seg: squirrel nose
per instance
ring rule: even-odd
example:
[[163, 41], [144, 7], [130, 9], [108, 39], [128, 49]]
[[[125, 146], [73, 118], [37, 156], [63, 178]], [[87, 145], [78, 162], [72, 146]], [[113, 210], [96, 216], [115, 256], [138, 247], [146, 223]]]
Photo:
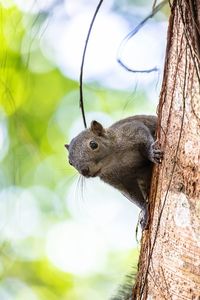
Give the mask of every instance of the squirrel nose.
[[84, 177], [85, 176], [89, 175], [89, 167], [84, 167], [86, 168], [81, 169], [81, 173]]

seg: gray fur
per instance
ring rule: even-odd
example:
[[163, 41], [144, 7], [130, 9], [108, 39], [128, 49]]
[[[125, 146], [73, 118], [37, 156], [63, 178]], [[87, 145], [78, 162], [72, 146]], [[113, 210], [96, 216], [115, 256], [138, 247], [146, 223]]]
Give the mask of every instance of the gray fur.
[[[120, 120], [105, 130], [101, 124], [96, 121], [92, 121], [90, 128], [83, 131], [71, 141], [67, 147], [69, 152], [69, 161], [80, 173], [86, 177], [94, 177], [98, 176], [105, 182], [113, 186], [119, 190], [130, 200], [143, 210], [144, 219], [146, 218], [147, 200], [150, 186], [152, 169], [153, 163], [160, 163], [164, 154], [160, 149], [156, 148], [155, 133], [157, 121], [157, 117], [153, 116], [139, 115]], [[98, 145], [97, 149], [92, 150], [89, 143], [94, 140]], [[144, 220], [142, 226], [144, 227], [146, 221]]]

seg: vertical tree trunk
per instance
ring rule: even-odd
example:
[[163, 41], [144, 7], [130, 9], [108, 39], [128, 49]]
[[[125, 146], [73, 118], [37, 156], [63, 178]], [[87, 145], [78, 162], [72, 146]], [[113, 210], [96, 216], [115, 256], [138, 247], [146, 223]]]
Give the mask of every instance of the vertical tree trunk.
[[168, 42], [166, 56], [165, 69], [158, 113], [160, 124], [158, 136], [165, 154], [164, 160], [161, 166], [155, 167], [152, 185], [150, 205], [150, 220], [149, 229], [143, 234], [138, 276], [134, 291], [133, 299], [166, 300], [171, 299], [175, 300], [188, 299], [200, 300], [200, 24], [200, 0], [175, 0], [172, 6], [172, 13], [170, 19], [168, 33]]

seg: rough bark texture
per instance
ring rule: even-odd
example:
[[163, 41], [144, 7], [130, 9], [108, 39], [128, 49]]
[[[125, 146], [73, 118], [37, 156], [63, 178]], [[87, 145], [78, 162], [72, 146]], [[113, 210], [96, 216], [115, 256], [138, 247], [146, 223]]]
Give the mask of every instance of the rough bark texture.
[[155, 168], [152, 185], [150, 207], [150, 220], [149, 229], [143, 234], [138, 276], [134, 291], [133, 299], [166, 300], [171, 299], [175, 300], [188, 299], [200, 300], [200, 24], [200, 0], [175, 0], [172, 6], [172, 13], [170, 19], [168, 33], [168, 42], [166, 54], [165, 70], [158, 112], [160, 123], [158, 136], [166, 156], [161, 166]]

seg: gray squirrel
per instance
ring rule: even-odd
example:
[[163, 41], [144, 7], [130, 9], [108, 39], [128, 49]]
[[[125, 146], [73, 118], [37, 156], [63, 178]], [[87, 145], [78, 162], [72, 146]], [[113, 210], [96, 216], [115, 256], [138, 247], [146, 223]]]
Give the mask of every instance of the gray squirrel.
[[160, 150], [155, 139], [155, 132], [157, 124], [157, 116], [137, 115], [118, 121], [108, 128], [104, 128], [100, 123], [95, 120], [91, 122], [90, 128], [83, 131], [72, 140], [69, 145], [65, 145], [69, 153], [69, 162], [73, 167], [77, 169], [79, 173], [85, 177], [97, 177], [119, 190], [123, 195], [138, 206], [141, 210], [141, 217], [140, 222], [142, 229], [146, 228], [148, 219], [147, 210], [147, 204], [152, 172], [153, 163], [160, 164], [163, 157], [163, 151]]

